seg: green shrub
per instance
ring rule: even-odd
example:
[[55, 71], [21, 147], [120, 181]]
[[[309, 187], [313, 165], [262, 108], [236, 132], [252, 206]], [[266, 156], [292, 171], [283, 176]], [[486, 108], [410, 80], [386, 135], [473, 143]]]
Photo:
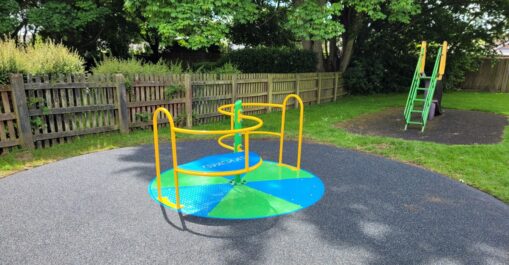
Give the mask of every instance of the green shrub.
[[123, 74], [127, 76], [132, 76], [135, 74], [166, 74], [170, 73], [170, 69], [168, 66], [161, 62], [155, 64], [151, 63], [142, 63], [141, 61], [134, 59], [128, 59], [126, 60], [109, 57], [98, 63], [96, 67], [92, 68], [91, 71], [95, 74], [115, 74], [119, 73]]
[[19, 73], [36, 75], [49, 74], [84, 73], [84, 60], [75, 52], [70, 50], [61, 44], [55, 43], [51, 40], [44, 42], [37, 40], [34, 46], [29, 46], [25, 48], [16, 46], [15, 41], [11, 39], [0, 40], [0, 83], [7, 83], [9, 73]]
[[229, 62], [226, 63], [219, 67], [213, 68], [213, 69], [209, 71], [209, 73], [218, 74], [234, 74], [241, 73], [241, 72], [236, 66]]
[[219, 62], [219, 66], [230, 63], [236, 66], [241, 72], [248, 73], [282, 73], [305, 72], [315, 72], [316, 60], [315, 54], [311, 51], [307, 51], [299, 49], [289, 48], [268, 48], [260, 47], [258, 48], [249, 48], [233, 51], [223, 56]]
[[180, 84], [172, 84], [165, 87], [164, 91], [164, 95], [166, 99], [170, 99], [176, 94], [185, 90], [184, 86]]
[[384, 67], [382, 63], [374, 59], [367, 60], [365, 59], [360, 59], [358, 60], [354, 60], [345, 72], [344, 77], [344, 82], [347, 89], [349, 93], [354, 94], [370, 94], [375, 93], [386, 92], [387, 87], [384, 85], [385, 71]]
[[185, 72], [184, 68], [181, 61], [176, 61], [174, 62], [170, 62], [169, 69], [170, 73], [175, 74], [181, 74]]
[[21, 57], [21, 53], [18, 49], [15, 44], [11, 39], [7, 41], [1, 41], [0, 44], [0, 83], [6, 83], [8, 79], [8, 74], [13, 73], [20, 72], [22, 59]]
[[217, 62], [204, 61], [202, 62], [198, 62], [193, 64], [192, 67], [193, 72], [200, 73], [204, 73], [209, 72], [216, 68], [218, 68], [219, 63]]

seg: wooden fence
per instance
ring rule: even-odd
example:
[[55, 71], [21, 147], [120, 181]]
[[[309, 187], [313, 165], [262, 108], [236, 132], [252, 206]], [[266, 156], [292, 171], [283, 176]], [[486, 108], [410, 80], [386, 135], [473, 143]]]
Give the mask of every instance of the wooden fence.
[[[151, 127], [152, 113], [160, 106], [167, 108], [172, 114], [178, 126], [191, 126], [216, 121], [226, 118], [217, 112], [217, 107], [240, 99], [244, 102], [264, 102], [281, 103], [286, 95], [294, 93], [301, 96], [305, 104], [317, 104], [334, 101], [345, 93], [339, 73], [300, 73], [298, 74], [220, 74], [140, 75], [125, 77], [121, 75], [100, 75], [96, 76], [74, 75], [44, 76], [23, 76], [19, 74], [11, 74], [10, 85], [0, 85], [0, 147], [3, 153], [16, 145], [28, 148], [43, 148], [59, 143], [64, 143], [77, 136], [112, 131], [128, 133], [130, 128]], [[245, 109], [246, 113], [259, 114], [272, 111], [264, 107]], [[164, 125], [168, 121], [161, 116], [160, 123]], [[290, 105], [294, 106], [296, 102], [290, 101]]]
[[484, 58], [478, 71], [467, 75], [462, 87], [466, 89], [482, 91], [498, 92], [502, 92], [509, 93], [509, 58], [497, 58], [493, 60]]

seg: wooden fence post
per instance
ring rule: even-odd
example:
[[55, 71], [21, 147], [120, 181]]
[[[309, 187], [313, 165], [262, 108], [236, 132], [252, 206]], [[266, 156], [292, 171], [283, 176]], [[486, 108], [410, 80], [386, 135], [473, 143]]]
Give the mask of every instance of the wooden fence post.
[[317, 98], [317, 104], [320, 104], [321, 102], [321, 98], [322, 82], [322, 77], [321, 73], [318, 73], [317, 78], [318, 76], [318, 81]]
[[[295, 75], [296, 80], [295, 83], [295, 94], [299, 96], [300, 96], [300, 76], [297, 72]], [[298, 102], [296, 99], [294, 102], [294, 108], [298, 108]]]
[[338, 74], [337, 71], [334, 75], [334, 86], [333, 97], [333, 101], [336, 101], [337, 97], [338, 81]]
[[12, 92], [12, 97], [14, 105], [14, 112], [16, 113], [17, 123], [19, 130], [19, 134], [22, 146], [29, 149], [34, 149], [35, 147], [32, 133], [31, 122], [29, 114], [27, 101], [24, 87], [23, 74], [10, 74], [10, 81]]
[[193, 123], [192, 106], [193, 101], [192, 100], [192, 83], [191, 74], [185, 74], [184, 77], [185, 97], [185, 103], [186, 123], [187, 128], [191, 128]]
[[[268, 102], [270, 105], [273, 101], [273, 76], [272, 74], [268, 74], [267, 92]], [[272, 111], [272, 107], [269, 107], [268, 110], [268, 112], [270, 112]]]
[[231, 82], [232, 90], [232, 103], [236, 103], [235, 102], [237, 99], [237, 74], [232, 74], [232, 84]]
[[498, 91], [502, 93], [506, 92], [509, 92], [509, 60], [505, 60], [505, 69], [503, 72], [500, 85], [500, 91]]
[[125, 81], [123, 74], [116, 74], [115, 77], [116, 86], [117, 98], [116, 106], [118, 110], [119, 122], [119, 129], [122, 134], [126, 134], [129, 133], [129, 117], [127, 103], [127, 97]]

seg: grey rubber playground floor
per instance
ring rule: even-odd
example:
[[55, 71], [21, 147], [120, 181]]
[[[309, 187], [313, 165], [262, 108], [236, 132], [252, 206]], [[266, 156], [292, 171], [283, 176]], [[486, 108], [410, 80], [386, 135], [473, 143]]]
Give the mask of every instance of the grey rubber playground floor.
[[[509, 264], [509, 207], [488, 195], [440, 175], [415, 167], [374, 156], [317, 144], [304, 144], [302, 167], [320, 176], [326, 187], [326, 192], [321, 201], [309, 208], [289, 215], [261, 220], [235, 221], [214, 220], [182, 216], [153, 202], [147, 192], [147, 186], [154, 175], [152, 145], [118, 149], [71, 158], [16, 174], [0, 180], [0, 264]], [[180, 142], [178, 149], [180, 162], [186, 162], [204, 155], [225, 151], [212, 141]], [[251, 147], [266, 159], [276, 160], [277, 141], [254, 141]], [[291, 162], [296, 147], [295, 143], [288, 143], [285, 156]], [[164, 145], [162, 151], [168, 163], [170, 155], [169, 145]]]

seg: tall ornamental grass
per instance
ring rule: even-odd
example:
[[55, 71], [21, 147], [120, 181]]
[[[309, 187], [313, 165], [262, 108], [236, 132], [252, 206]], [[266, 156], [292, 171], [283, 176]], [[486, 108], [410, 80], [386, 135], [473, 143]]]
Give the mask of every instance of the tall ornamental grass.
[[62, 44], [51, 41], [37, 41], [33, 46], [23, 47], [16, 46], [15, 41], [11, 39], [0, 40], [0, 83], [6, 83], [10, 73], [17, 73], [37, 75], [48, 74], [57, 74], [80, 73], [84, 73], [84, 59], [75, 52], [69, 49]]
[[136, 74], [167, 74], [171, 72], [178, 73], [182, 72], [180, 65], [170, 67], [176, 69], [172, 69], [163, 63], [159, 62], [155, 64], [149, 63], [142, 63], [141, 61], [134, 59], [126, 59], [126, 60], [114, 58], [106, 58], [97, 64], [97, 66], [92, 69], [93, 74], [113, 74], [120, 73], [126, 76], [132, 76]]

